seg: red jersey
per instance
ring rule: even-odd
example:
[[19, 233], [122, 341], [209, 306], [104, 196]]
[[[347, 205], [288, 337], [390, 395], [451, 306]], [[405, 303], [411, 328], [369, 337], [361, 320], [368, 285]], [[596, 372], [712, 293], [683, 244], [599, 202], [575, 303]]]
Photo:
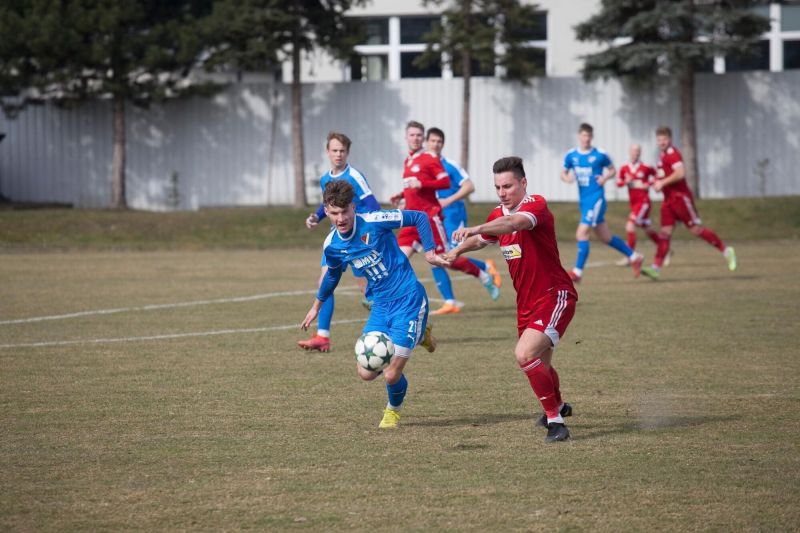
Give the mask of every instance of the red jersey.
[[[657, 176], [658, 179], [663, 179], [669, 176], [674, 172], [675, 168], [683, 165], [682, 156], [678, 149], [671, 144], [666, 150], [661, 152], [658, 165]], [[665, 200], [669, 200], [673, 196], [679, 196], [683, 195], [691, 198], [692, 194], [689, 188], [685, 178], [662, 188]]]
[[649, 198], [649, 192], [648, 188], [633, 188], [633, 184], [650, 186], [654, 181], [656, 174], [655, 169], [639, 161], [635, 163], [625, 163], [620, 169], [618, 175], [616, 185], [620, 187], [627, 185], [630, 203], [632, 205], [636, 205]]
[[[405, 160], [403, 177], [404, 181], [404, 189], [405, 209], [423, 211], [432, 217], [442, 210], [436, 194], [436, 190], [450, 188], [450, 179], [438, 156], [431, 153], [420, 150], [409, 155]], [[406, 186], [408, 178], [417, 178], [421, 183], [421, 188], [411, 188]]]
[[482, 241], [492, 243], [498, 242], [508, 266], [514, 287], [517, 293], [517, 302], [518, 312], [525, 311], [544, 295], [559, 290], [565, 290], [577, 298], [577, 294], [571, 280], [561, 264], [556, 240], [554, 218], [548, 207], [544, 197], [537, 195], [527, 195], [520, 204], [511, 210], [506, 210], [502, 205], [495, 208], [487, 218], [487, 222], [507, 215], [520, 214], [530, 218], [533, 228], [499, 236], [482, 235], [478, 236]]

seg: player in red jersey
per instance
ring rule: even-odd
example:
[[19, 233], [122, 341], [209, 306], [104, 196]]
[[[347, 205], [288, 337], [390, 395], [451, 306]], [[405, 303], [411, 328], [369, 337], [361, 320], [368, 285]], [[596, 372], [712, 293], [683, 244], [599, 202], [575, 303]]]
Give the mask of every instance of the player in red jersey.
[[[649, 189], [655, 178], [655, 169], [640, 161], [641, 149], [640, 144], [632, 144], [629, 151], [630, 161], [621, 166], [617, 177], [616, 186], [628, 188], [629, 201], [631, 210], [626, 224], [627, 244], [634, 251], [637, 243], [636, 228], [641, 228], [645, 233], [657, 246], [659, 242], [658, 235], [651, 227], [650, 213], [651, 203], [649, 196]], [[618, 264], [626, 265], [630, 262], [624, 257]]]
[[[425, 126], [416, 121], [410, 121], [406, 127], [406, 141], [410, 152], [404, 163], [403, 181], [404, 187], [402, 192], [392, 196], [391, 200], [394, 205], [401, 200], [405, 201], [405, 209], [427, 212], [434, 237], [436, 254], [441, 254], [449, 250], [449, 241], [440, 214], [442, 209], [435, 191], [450, 188], [450, 179], [439, 158], [435, 153], [425, 151], [422, 147]], [[481, 271], [476, 265], [465, 258], [461, 258], [452, 262], [450, 267], [475, 277], [489, 290], [490, 297], [494, 300], [499, 299], [500, 291], [489, 277], [481, 280]], [[397, 238], [401, 249], [409, 259], [416, 251], [422, 251], [420, 238], [415, 226], [401, 228]], [[432, 267], [432, 274], [438, 285], [442, 283], [440, 279], [447, 277], [447, 271], [440, 267]], [[444, 308], [450, 307], [449, 312], [458, 312], [454, 299], [453, 303], [446, 301]], [[432, 314], [444, 314], [438, 310]]]
[[661, 225], [657, 250], [653, 267], [657, 275], [670, 250], [670, 241], [676, 221], [682, 222], [691, 233], [701, 238], [719, 250], [728, 262], [729, 270], [734, 271], [737, 267], [737, 261], [734, 249], [724, 244], [714, 231], [701, 225], [701, 221], [694, 205], [693, 196], [685, 179], [685, 170], [680, 151], [672, 144], [672, 130], [666, 126], [660, 126], [656, 131], [657, 144], [661, 152], [657, 172], [657, 178], [653, 186], [656, 191], [664, 192], [664, 200], [661, 207]]
[[508, 267], [517, 296], [517, 318], [518, 340], [515, 351], [516, 360], [527, 377], [535, 395], [545, 410], [545, 415], [536, 423], [547, 428], [546, 443], [569, 439], [569, 433], [563, 418], [572, 414], [571, 405], [562, 402], [558, 375], [551, 363], [554, 350], [574, 315], [577, 298], [577, 293], [569, 276], [562, 267], [556, 242], [554, 218], [542, 196], [526, 194], [527, 184], [522, 159], [518, 157], [505, 157], [495, 162], [493, 167], [495, 187], [501, 204], [490, 213], [485, 224], [456, 230], [453, 238], [464, 241], [444, 256], [451, 262], [464, 253], [482, 248], [491, 243], [499, 243]]

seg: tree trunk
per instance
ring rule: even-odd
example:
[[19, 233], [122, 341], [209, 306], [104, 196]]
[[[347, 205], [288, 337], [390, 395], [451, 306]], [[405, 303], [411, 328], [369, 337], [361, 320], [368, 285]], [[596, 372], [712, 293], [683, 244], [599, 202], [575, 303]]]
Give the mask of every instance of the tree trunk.
[[[462, 55], [461, 59], [462, 65], [463, 94], [462, 109], [461, 134], [461, 147], [460, 162], [463, 168], [468, 169], [469, 165], [470, 123], [471, 81], [471, 51], [469, 47], [465, 46], [462, 51]], [[470, 24], [471, 0], [462, 0], [462, 11], [465, 27], [465, 33], [469, 35]]]
[[113, 100], [113, 145], [112, 168], [112, 188], [111, 207], [114, 209], [127, 209], [125, 169], [126, 147], [125, 116], [125, 97], [116, 95]]
[[304, 156], [302, 110], [302, 92], [300, 80], [300, 65], [301, 59], [299, 41], [299, 29], [296, 29], [293, 45], [292, 54], [292, 142], [294, 177], [295, 193], [294, 206], [298, 208], [305, 207], [307, 203], [304, 170]]
[[683, 70], [680, 81], [681, 129], [681, 146], [684, 162], [687, 182], [696, 197], [700, 198], [701, 192], [697, 161], [697, 145], [695, 107], [695, 75], [692, 66], [688, 65]]

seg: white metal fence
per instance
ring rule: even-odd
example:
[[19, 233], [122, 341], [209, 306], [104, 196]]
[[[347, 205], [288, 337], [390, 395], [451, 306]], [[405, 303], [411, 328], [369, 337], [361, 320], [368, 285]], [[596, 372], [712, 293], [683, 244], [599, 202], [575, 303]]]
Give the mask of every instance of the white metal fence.
[[[153, 210], [228, 205], [279, 205], [293, 202], [289, 86], [253, 84], [232, 86], [213, 98], [171, 102], [145, 110], [128, 107], [128, 200], [131, 207]], [[680, 146], [679, 105], [674, 88], [668, 87], [645, 93], [628, 91], [615, 81], [588, 84], [573, 78], [540, 78], [527, 87], [485, 77], [473, 80], [471, 158], [466, 166], [477, 186], [474, 201], [495, 201], [490, 168], [499, 156], [518, 155], [524, 158], [532, 190], [554, 200], [575, 200], [575, 187], [561, 183], [557, 175], [566, 151], [575, 144], [577, 125], [584, 120], [595, 125], [595, 144], [606, 149], [618, 166], [625, 161], [630, 142], [641, 142], [646, 163], [655, 161], [654, 128], [662, 123], [673, 126]], [[696, 92], [701, 192], [707, 198], [800, 194], [800, 71], [698, 75]], [[404, 125], [411, 118], [446, 131], [445, 155], [459, 157], [462, 80], [418, 80], [394, 82], [332, 83], [303, 85], [307, 189], [312, 202], [320, 197], [314, 181], [328, 168], [323, 147], [328, 130], [345, 131], [354, 141], [349, 161], [364, 172], [381, 202], [400, 189], [401, 164], [405, 154]], [[69, 110], [48, 105], [28, 108], [15, 121], [0, 117], [0, 131], [8, 135], [0, 145], [0, 194], [16, 201], [69, 203], [79, 207], [106, 207], [110, 201], [111, 123], [110, 103], [100, 101]], [[609, 198], [625, 198], [625, 193], [607, 183]]]

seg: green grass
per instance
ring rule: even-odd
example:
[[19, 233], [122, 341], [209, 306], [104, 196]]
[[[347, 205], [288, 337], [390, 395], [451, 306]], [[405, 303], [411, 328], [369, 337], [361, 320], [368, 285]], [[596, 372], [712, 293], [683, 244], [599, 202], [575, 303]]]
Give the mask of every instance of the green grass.
[[[0, 210], [0, 250], [137, 250], [266, 249], [287, 247], [319, 247], [325, 227], [308, 232], [303, 223], [311, 208], [300, 210], [282, 207], [252, 208], [205, 209], [195, 212], [158, 213], [135, 211], [82, 210], [62, 209]], [[800, 196], [762, 199], [709, 200], [698, 201], [698, 209], [704, 221], [725, 239], [732, 241], [747, 241], [778, 238], [800, 240]], [[575, 203], [553, 203], [551, 207], [556, 217], [559, 240], [572, 240], [578, 220], [578, 209]], [[627, 202], [611, 202], [607, 217], [609, 225], [617, 234], [623, 232], [628, 210]], [[474, 204], [469, 207], [470, 219], [474, 224], [483, 220], [494, 205]], [[675, 239], [693, 239], [687, 232], [677, 231]]]
[[[628, 270], [608, 265], [616, 258], [608, 248], [594, 246], [574, 319], [555, 356], [565, 396], [575, 406], [571, 442], [548, 446], [532, 423], [540, 408], [514, 362], [515, 325], [514, 297], [507, 276], [500, 301], [491, 303], [479, 283], [454, 277], [457, 296], [468, 304], [459, 316], [431, 317], [441, 345], [433, 356], [418, 350], [408, 364], [409, 392], [398, 431], [377, 430], [386, 394], [382, 383], [357, 380], [351, 347], [366, 316], [349, 273], [341, 282], [335, 321], [332, 354], [304, 353], [294, 347], [318, 277], [318, 251], [298, 249], [120, 252], [11, 253], [0, 257], [0, 262], [0, 389], [0, 530], [73, 530], [546, 531], [768, 531], [797, 529], [800, 517], [800, 362], [797, 357], [800, 248], [795, 240], [737, 242], [741, 270], [729, 274], [717, 251], [697, 239], [676, 243], [676, 257], [659, 282], [632, 279]], [[34, 322], [7, 323], [12, 320], [108, 309], [121, 311]], [[414, 259], [431, 297], [436, 293], [425, 265]], [[571, 262], [575, 245], [562, 241], [562, 257]], [[47, 217], [54, 213], [25, 212], [4, 216]], [[202, 301], [192, 306], [144, 307]], [[215, 301], [257, 295], [247, 301]], [[499, 258], [496, 248], [480, 255]], [[303, 295], [267, 295], [306, 290]], [[120, 216], [149, 218], [141, 212]]]

